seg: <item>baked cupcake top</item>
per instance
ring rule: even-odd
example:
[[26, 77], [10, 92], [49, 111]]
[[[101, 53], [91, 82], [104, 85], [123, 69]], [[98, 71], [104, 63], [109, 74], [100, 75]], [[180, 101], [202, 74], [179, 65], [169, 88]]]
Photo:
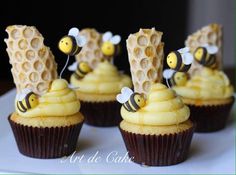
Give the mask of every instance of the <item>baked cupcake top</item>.
[[203, 67], [202, 70], [192, 76], [188, 82], [183, 86], [174, 86], [173, 88], [177, 93], [179, 95], [185, 98], [194, 99], [207, 100], [211, 100], [226, 99], [233, 96], [233, 86], [231, 85], [229, 80], [225, 73], [221, 71], [212, 69], [211, 68]]
[[68, 87], [68, 84], [66, 80], [62, 79], [57, 79], [52, 82], [52, 83], [49, 89], [46, 93], [41, 96], [39, 96], [30, 91], [27, 93], [23, 94], [21, 93], [16, 95], [15, 105], [16, 111], [20, 116], [25, 117], [45, 117], [56, 116], [54, 117], [63, 116], [67, 116], [72, 115], [80, 111], [80, 103], [77, 99], [76, 93]]
[[131, 123], [142, 125], [149, 125], [156, 126], [169, 125], [173, 125], [181, 123], [187, 120], [188, 120], [190, 113], [189, 109], [175, 93], [173, 90], [168, 88], [164, 85], [160, 83], [156, 83], [151, 85], [151, 89], [147, 95], [147, 99], [146, 100], [145, 105], [135, 112], [130, 112], [126, 109], [124, 105], [122, 106], [121, 111], [121, 115], [124, 120]]
[[115, 66], [109, 62], [108, 61], [104, 61], [104, 62], [99, 63], [95, 69], [91, 72], [85, 75], [83, 79], [78, 79], [74, 76], [71, 76], [71, 84], [76, 87], [80, 87], [77, 90], [84, 93], [103, 94], [117, 94], [120, 92], [121, 88], [125, 86], [130, 87], [132, 86], [130, 77], [129, 76], [119, 72]]

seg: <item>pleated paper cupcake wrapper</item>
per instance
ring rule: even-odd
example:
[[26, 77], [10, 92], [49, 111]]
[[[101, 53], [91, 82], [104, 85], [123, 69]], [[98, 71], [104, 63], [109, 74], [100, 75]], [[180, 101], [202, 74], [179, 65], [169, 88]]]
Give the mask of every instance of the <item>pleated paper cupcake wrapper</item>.
[[229, 117], [232, 106], [234, 102], [234, 97], [231, 102], [227, 104], [222, 105], [208, 106], [202, 106], [188, 105], [190, 109], [190, 118], [191, 120], [196, 122], [197, 126], [195, 131], [198, 132], [212, 132], [220, 130], [224, 128], [225, 128], [227, 121]]
[[135, 162], [142, 165], [151, 166], [167, 166], [177, 164], [184, 161], [187, 158], [191, 142], [195, 127], [194, 124], [192, 127], [182, 132], [174, 134], [162, 135], [145, 135], [132, 133], [124, 130], [120, 128], [121, 133], [125, 143], [130, 158]]
[[44, 127], [46, 128], [27, 126], [18, 124], [10, 119], [9, 115], [8, 119], [12, 129], [19, 151], [24, 155], [30, 157], [44, 159], [58, 158], [69, 155], [75, 151], [78, 138], [83, 122], [78, 124], [64, 127], [50, 127], [52, 128]]
[[81, 108], [80, 110], [82, 114], [83, 114], [85, 118], [85, 122], [90, 125], [95, 126], [103, 127], [116, 126], [120, 123], [122, 119], [120, 114], [121, 104], [115, 101], [107, 102], [89, 102], [81, 101]]

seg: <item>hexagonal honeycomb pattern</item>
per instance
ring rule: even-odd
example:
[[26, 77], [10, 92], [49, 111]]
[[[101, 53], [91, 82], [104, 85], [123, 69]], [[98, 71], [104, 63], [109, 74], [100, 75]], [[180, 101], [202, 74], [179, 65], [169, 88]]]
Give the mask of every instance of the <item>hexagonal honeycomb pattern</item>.
[[49, 47], [47, 47], [43, 44], [44, 39], [37, 29], [34, 27], [19, 25], [13, 25], [6, 28], [9, 37], [5, 41], [7, 45], [7, 49], [6, 49], [10, 59], [10, 63], [12, 66], [11, 70], [18, 93], [25, 88], [31, 88], [31, 90], [37, 94], [41, 95], [46, 92], [49, 88], [51, 82], [58, 77], [57, 72], [57, 65], [55, 61], [54, 57]]
[[153, 29], [140, 29], [139, 32], [130, 35], [127, 40], [127, 47], [128, 53], [131, 72], [132, 78], [133, 83], [135, 92], [137, 92], [147, 94], [149, 91], [152, 83], [155, 82], [161, 82], [162, 80], [163, 61], [164, 57], [164, 44], [161, 40], [162, 36], [162, 32], [156, 31], [155, 28], [151, 28]]
[[[188, 48], [189, 46], [192, 53], [193, 53], [197, 47], [201, 46], [206, 43], [211, 44], [218, 46], [219, 52], [218, 50], [217, 56], [217, 60], [216, 58], [217, 64], [217, 69], [222, 69], [222, 65], [223, 47], [222, 48], [223, 41], [223, 37], [222, 26], [218, 24], [211, 24], [209, 25], [204, 27], [192, 34], [188, 36], [186, 42], [185, 40], [185, 44]], [[204, 67], [198, 63], [195, 61], [194, 61], [190, 68], [189, 73], [192, 75], [197, 72]]]
[[84, 46], [83, 47], [79, 54], [76, 55], [76, 59], [78, 62], [83, 61], [85, 61], [89, 63], [90, 67], [94, 69], [97, 65], [97, 64], [103, 60], [103, 55], [101, 49], [102, 35], [94, 29], [90, 28], [86, 28], [86, 29], [81, 30], [80, 34], [86, 37], [87, 41], [87, 44]]

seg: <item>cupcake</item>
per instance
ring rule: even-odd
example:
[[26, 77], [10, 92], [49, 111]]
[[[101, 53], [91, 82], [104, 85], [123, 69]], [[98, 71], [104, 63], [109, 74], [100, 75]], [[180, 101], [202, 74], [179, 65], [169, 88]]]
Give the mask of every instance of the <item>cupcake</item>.
[[78, 97], [81, 103], [81, 111], [85, 117], [85, 122], [90, 125], [97, 126], [116, 126], [121, 121], [120, 110], [121, 105], [116, 101], [116, 96], [124, 86], [131, 87], [131, 80], [129, 76], [119, 72], [115, 66], [108, 61], [104, 61], [99, 63], [95, 69], [88, 73], [82, 78], [80, 78], [80, 73], [78, 73], [78, 70], [72, 75], [70, 81], [73, 86], [78, 88], [76, 91]]
[[222, 38], [223, 36], [222, 27], [217, 24], [211, 24], [204, 27], [195, 33], [189, 36], [186, 42], [186, 46], [190, 48], [192, 53], [194, 57], [194, 61], [190, 69], [190, 78], [187, 83], [181, 86], [177, 86], [173, 87], [176, 92], [181, 96], [185, 104], [186, 104], [190, 107], [191, 113], [190, 118], [197, 123], [196, 132], [210, 132], [217, 131], [224, 128], [226, 124], [227, 120], [229, 116], [230, 110], [234, 102], [233, 91], [234, 93], [233, 87], [230, 82], [226, 74], [221, 70], [222, 64], [222, 58], [223, 42]]
[[204, 67], [196, 74], [191, 77], [184, 86], [174, 86], [173, 88], [177, 93], [177, 94], [181, 96], [184, 103], [188, 105], [191, 111], [190, 118], [197, 123], [196, 132], [211, 132], [219, 130], [224, 128], [226, 124], [227, 120], [229, 116], [230, 110], [234, 102], [233, 92], [234, 92], [233, 88], [228, 78], [224, 72], [206, 67]]
[[[187, 157], [194, 130], [194, 124], [189, 119], [190, 111], [188, 107], [184, 104], [180, 98], [176, 96], [175, 92], [164, 85], [159, 83], [151, 85], [151, 89], [147, 96], [146, 104], [136, 111], [128, 110], [125, 104], [121, 109], [121, 115], [124, 120], [120, 124], [120, 130], [128, 152], [133, 161], [139, 164], [151, 166], [162, 166], [173, 165], [184, 161]], [[132, 106], [132, 97], [130, 97], [129, 102]]]
[[118, 70], [113, 64], [113, 59], [119, 52], [119, 43], [121, 39], [119, 35], [113, 36], [111, 32], [106, 32], [103, 36], [94, 29], [84, 29], [79, 33], [87, 39], [87, 43], [76, 57], [76, 62], [68, 69], [75, 72], [71, 75], [70, 82], [73, 87], [78, 88], [76, 91], [79, 99], [82, 105], [81, 110], [85, 117], [85, 122], [90, 125], [97, 126], [117, 126], [121, 120], [120, 112], [119, 111], [121, 106], [116, 100], [116, 95], [120, 92], [121, 88], [125, 86], [130, 87], [132, 86], [130, 77], [118, 71]]
[[[121, 110], [121, 115], [123, 119], [119, 126], [127, 150], [131, 159], [138, 164], [150, 166], [162, 166], [173, 165], [184, 161], [187, 157], [191, 142], [195, 126], [189, 119], [190, 113], [189, 109], [176, 94], [173, 90], [160, 83], [162, 80], [162, 71], [164, 54], [163, 53], [163, 48], [164, 44], [161, 42], [162, 32], [158, 32], [154, 28], [150, 29], [140, 29], [140, 31], [134, 34], [131, 34], [127, 40], [127, 47], [129, 55], [129, 60], [131, 67], [132, 76], [135, 92], [128, 88], [123, 88], [117, 98], [118, 101], [123, 104]], [[139, 54], [136, 53], [137, 49]]]
[[24, 155], [35, 158], [40, 158], [45, 159], [62, 157], [70, 154], [76, 150], [76, 144], [84, 119], [83, 115], [79, 112], [80, 108], [80, 103], [77, 99], [76, 93], [68, 87], [67, 81], [62, 79], [57, 79], [57, 65], [51, 52], [50, 49], [43, 44], [43, 37], [35, 27], [17, 25], [9, 26], [6, 30], [9, 36], [6, 40], [7, 46], [7, 50], [12, 66], [11, 70], [17, 90], [17, 94], [15, 100], [15, 111], [10, 115], [8, 119], [12, 129], [19, 151]]

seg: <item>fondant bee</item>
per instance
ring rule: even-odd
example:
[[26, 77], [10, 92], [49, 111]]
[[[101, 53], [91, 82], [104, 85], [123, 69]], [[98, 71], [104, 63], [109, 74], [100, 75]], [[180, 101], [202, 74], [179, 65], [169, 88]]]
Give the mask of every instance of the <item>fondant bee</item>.
[[170, 52], [167, 57], [167, 63], [170, 68], [176, 71], [181, 72], [187, 72], [190, 68], [193, 61], [193, 57], [191, 53], [190, 54], [190, 49], [187, 47], [180, 49], [179, 50]]
[[131, 112], [135, 112], [137, 111], [144, 106], [145, 106], [145, 100], [143, 95], [138, 93], [133, 92], [130, 88], [127, 87], [123, 87], [121, 90], [121, 94], [118, 94], [116, 98], [119, 103], [123, 104], [123, 106], [127, 111]]
[[174, 70], [170, 69], [166, 69], [165, 71], [164, 69], [163, 76], [166, 79], [167, 83], [167, 84], [170, 88], [168, 81], [169, 79], [171, 84], [173, 86], [175, 85], [180, 86], [184, 86], [186, 83], [188, 79], [188, 74], [185, 72], [178, 72]]
[[202, 46], [197, 48], [194, 53], [194, 57], [196, 61], [202, 65], [208, 67], [212, 67], [213, 69], [216, 65], [216, 53], [218, 52], [218, 48], [217, 46], [205, 44], [205, 45]]
[[118, 35], [113, 36], [111, 32], [110, 33], [109, 31], [105, 33], [102, 38], [103, 42], [101, 48], [103, 54], [108, 57], [112, 57], [118, 54], [120, 49], [119, 46], [120, 40], [121, 42], [121, 37]]
[[25, 112], [32, 108], [33, 108], [37, 106], [39, 102], [38, 100], [38, 96], [33, 92], [29, 89], [23, 89], [22, 92], [17, 94], [16, 97], [16, 106], [18, 109], [20, 111], [24, 113]]
[[73, 56], [79, 53], [82, 48], [86, 43], [86, 39], [85, 37], [80, 35], [79, 33], [79, 29], [78, 29], [74, 27], [70, 29], [68, 35], [65, 36], [61, 38], [58, 44], [58, 49], [67, 55]]
[[77, 79], [81, 79], [88, 73], [92, 71], [91, 67], [89, 66], [87, 62], [83, 61], [82, 61], [78, 63], [77, 61], [75, 62], [70, 66], [67, 68], [71, 71], [74, 71], [74, 74], [73, 74]]

